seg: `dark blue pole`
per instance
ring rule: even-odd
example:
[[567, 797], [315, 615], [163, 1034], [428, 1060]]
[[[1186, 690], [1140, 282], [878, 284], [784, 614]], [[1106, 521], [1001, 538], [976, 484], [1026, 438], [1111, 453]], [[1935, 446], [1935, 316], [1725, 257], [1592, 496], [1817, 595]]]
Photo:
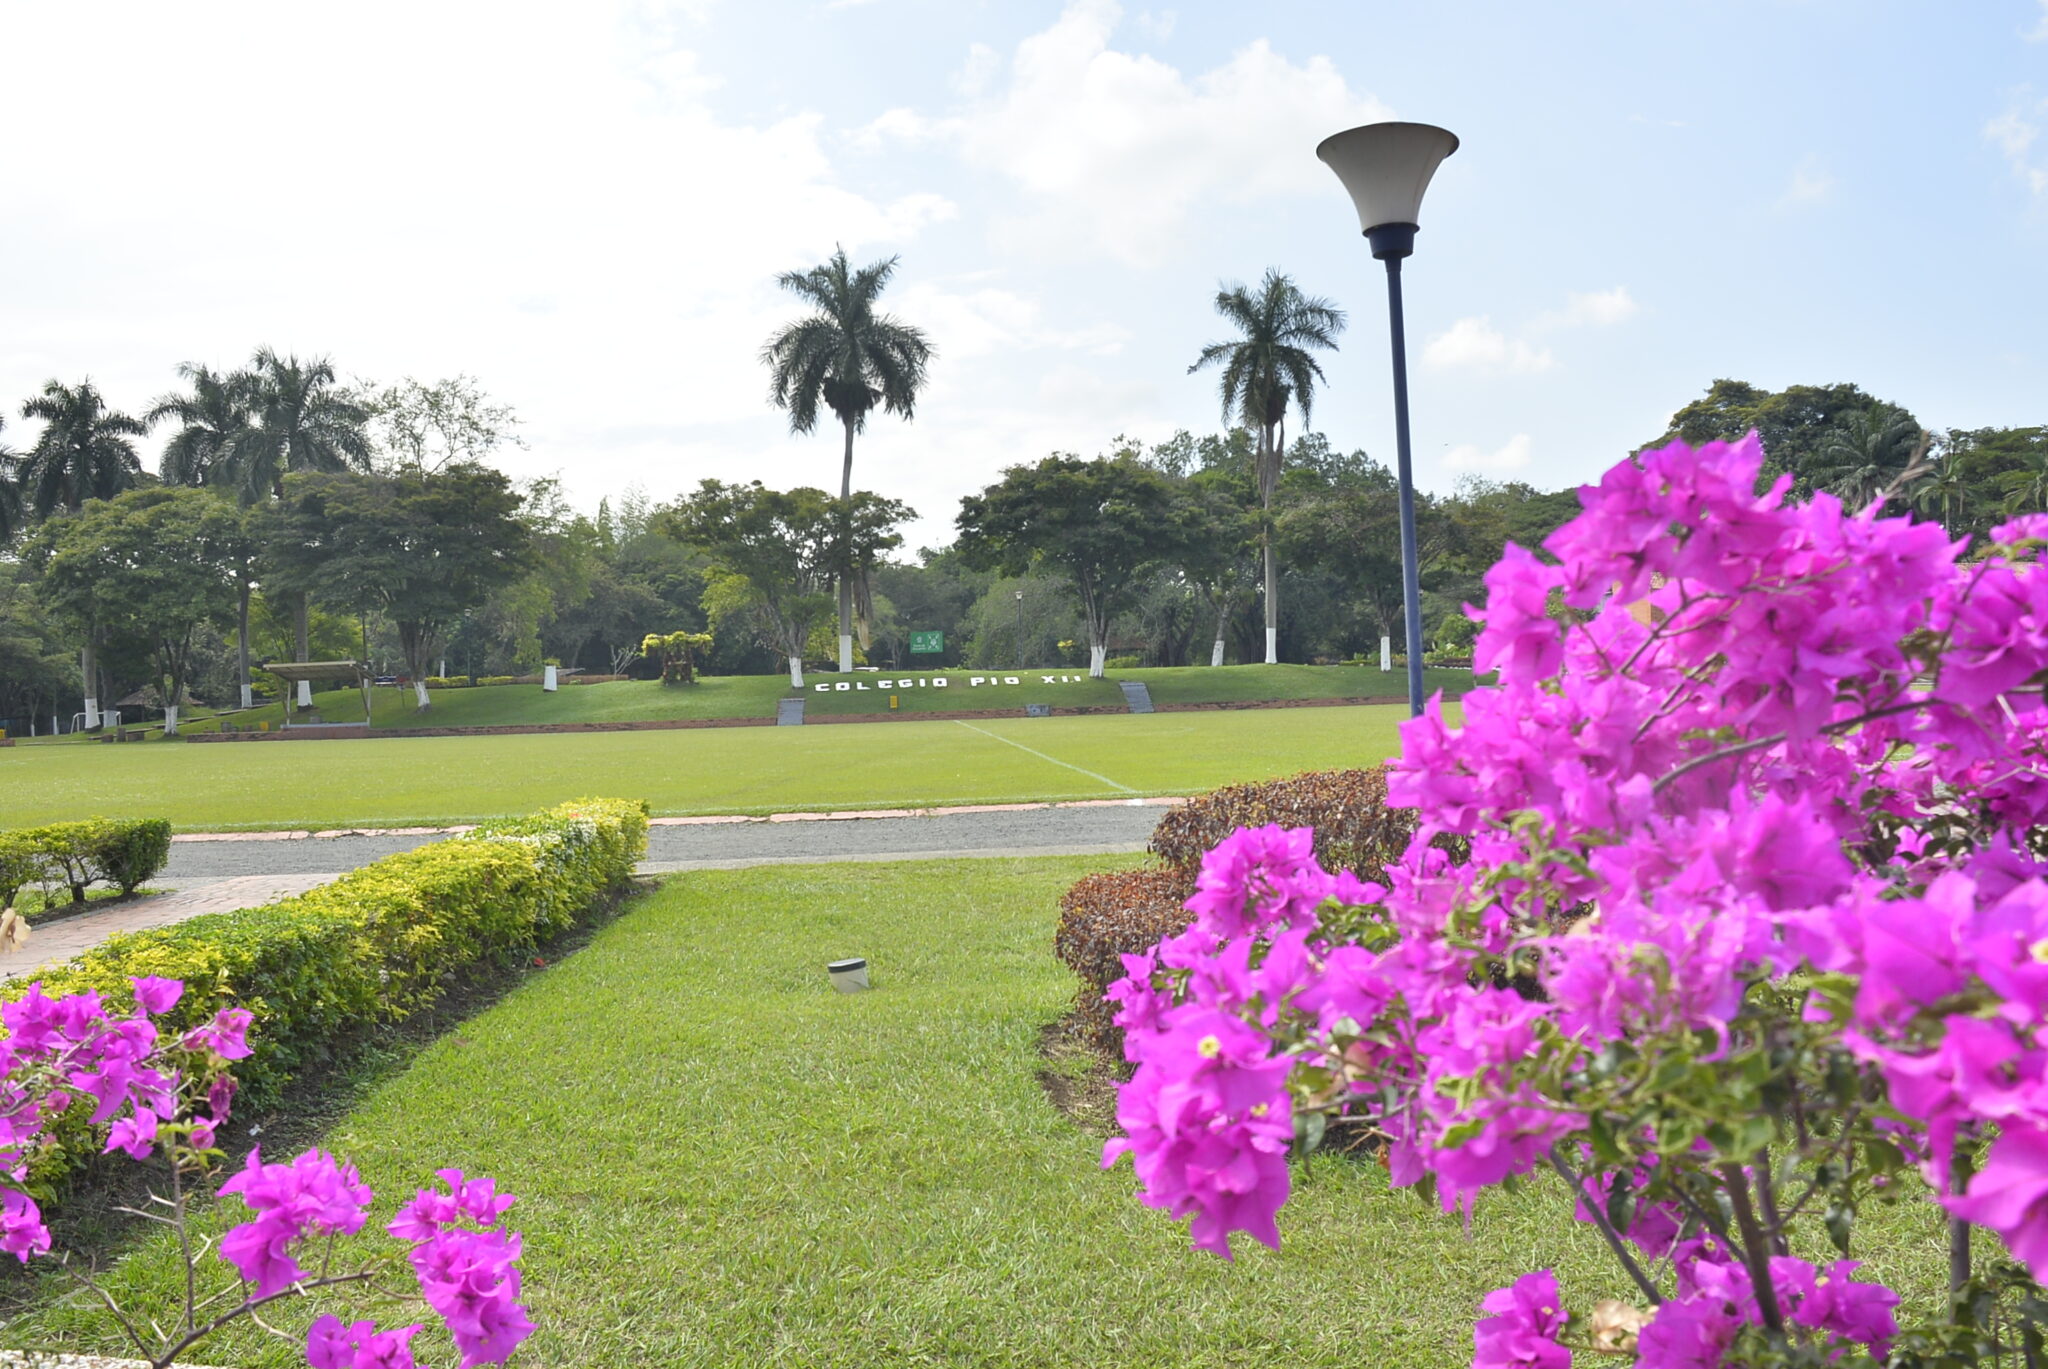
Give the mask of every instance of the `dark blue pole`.
[[[1415, 521], [1405, 348], [1405, 332], [1400, 266], [1412, 241], [1413, 227], [1400, 225], [1408, 230], [1396, 249], [1381, 252], [1382, 242], [1374, 241], [1375, 255], [1383, 255], [1387, 273], [1397, 440], [1397, 469], [1409, 703], [1414, 716], [1423, 712], [1423, 653], [1419, 596], [1419, 575]], [[1385, 230], [1375, 230], [1374, 237]]]

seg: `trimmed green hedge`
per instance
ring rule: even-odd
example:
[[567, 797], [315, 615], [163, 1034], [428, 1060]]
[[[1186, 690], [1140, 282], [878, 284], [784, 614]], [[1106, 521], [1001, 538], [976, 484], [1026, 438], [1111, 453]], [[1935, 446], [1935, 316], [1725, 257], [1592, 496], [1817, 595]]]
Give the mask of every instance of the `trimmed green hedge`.
[[[72, 961], [39, 977], [51, 997], [93, 988], [118, 1006], [132, 1002], [130, 978], [153, 975], [183, 980], [188, 991], [167, 1020], [179, 1030], [196, 1025], [224, 1006], [244, 1006], [256, 1013], [250, 1039], [256, 1053], [235, 1069], [245, 1103], [259, 1110], [275, 1103], [288, 1082], [328, 1063], [371, 1028], [401, 1020], [426, 1006], [469, 969], [514, 964], [625, 883], [646, 846], [647, 808], [643, 801], [585, 800], [523, 818], [489, 823], [468, 834], [381, 859], [319, 889], [260, 908], [197, 917], [168, 927], [118, 935]], [[0, 998], [19, 998], [29, 986], [16, 980], [0, 988]]]
[[84, 902], [86, 887], [99, 881], [117, 886], [123, 894], [131, 893], [160, 871], [168, 861], [172, 825], [165, 819], [92, 819], [0, 832], [0, 907], [11, 903], [22, 886], [42, 882], [67, 885], [74, 903]]

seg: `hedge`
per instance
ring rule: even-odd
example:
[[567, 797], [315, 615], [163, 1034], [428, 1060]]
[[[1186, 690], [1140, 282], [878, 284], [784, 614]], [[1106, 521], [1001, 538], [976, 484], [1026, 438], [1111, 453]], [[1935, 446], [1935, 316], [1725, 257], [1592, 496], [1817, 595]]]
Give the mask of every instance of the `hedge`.
[[[259, 1110], [277, 1104], [287, 1083], [336, 1059], [371, 1029], [403, 1020], [431, 1004], [468, 970], [518, 963], [542, 941], [571, 927], [605, 895], [625, 885], [645, 847], [648, 809], [643, 801], [581, 800], [528, 817], [485, 824], [473, 832], [379, 860], [316, 890], [260, 908], [199, 916], [168, 927], [118, 935], [37, 979], [51, 997], [92, 989], [121, 1009], [132, 1003], [131, 978], [152, 975], [184, 980], [187, 993], [165, 1020], [173, 1029], [188, 1029], [230, 1005], [253, 1010], [252, 1055], [235, 1069], [243, 1104]], [[76, 1129], [67, 1138], [81, 1159], [97, 1150]], [[19, 999], [30, 985], [17, 979], [0, 987], [0, 998]]]
[[21, 887], [31, 883], [66, 884], [75, 903], [83, 903], [88, 885], [106, 882], [128, 895], [162, 870], [168, 859], [172, 825], [165, 819], [92, 819], [0, 832], [0, 907], [12, 902]]
[[1110, 984], [1124, 976], [1121, 955], [1142, 953], [1163, 938], [1184, 930], [1192, 919], [1182, 904], [1194, 894], [1202, 856], [1240, 826], [1314, 827], [1314, 852], [1327, 870], [1349, 869], [1363, 878], [1376, 879], [1406, 848], [1416, 829], [1415, 810], [1387, 807], [1385, 772], [1376, 769], [1310, 772], [1283, 779], [1230, 786], [1193, 799], [1168, 813], [1156, 827], [1149, 848], [1159, 864], [1083, 877], [1062, 898], [1054, 952], [1080, 980], [1075, 1013], [1083, 1035], [1121, 1061], [1121, 1032], [1114, 1026], [1114, 1008], [1101, 997]]

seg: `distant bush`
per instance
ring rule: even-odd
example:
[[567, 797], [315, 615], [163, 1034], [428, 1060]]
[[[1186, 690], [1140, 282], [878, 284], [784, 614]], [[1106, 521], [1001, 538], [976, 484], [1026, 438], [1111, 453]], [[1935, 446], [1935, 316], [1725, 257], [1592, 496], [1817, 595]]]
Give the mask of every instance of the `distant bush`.
[[0, 906], [11, 902], [21, 887], [33, 882], [68, 886], [74, 903], [84, 903], [87, 888], [96, 883], [111, 884], [127, 895], [158, 873], [168, 861], [171, 827], [167, 819], [92, 819], [0, 832]]
[[1107, 657], [1104, 663], [1105, 669], [1114, 670], [1123, 670], [1140, 668], [1143, 659], [1137, 655], [1119, 655]]
[[1168, 812], [1155, 828], [1149, 848], [1160, 864], [1135, 870], [1086, 875], [1063, 896], [1055, 937], [1055, 952], [1080, 981], [1075, 1010], [1083, 1034], [1115, 1059], [1121, 1060], [1121, 1037], [1102, 993], [1125, 973], [1120, 956], [1145, 952], [1162, 938], [1183, 930], [1193, 920], [1182, 904], [1195, 892], [1202, 856], [1238, 828], [1277, 824], [1285, 828], [1313, 827], [1316, 857], [1328, 871], [1344, 869], [1374, 881], [1405, 850], [1416, 829], [1414, 810], [1387, 808], [1385, 773], [1377, 768], [1304, 773], [1288, 778], [1230, 786], [1195, 798]]
[[453, 677], [429, 676], [425, 683], [430, 690], [441, 690], [465, 688], [471, 687], [469, 679], [465, 677]]

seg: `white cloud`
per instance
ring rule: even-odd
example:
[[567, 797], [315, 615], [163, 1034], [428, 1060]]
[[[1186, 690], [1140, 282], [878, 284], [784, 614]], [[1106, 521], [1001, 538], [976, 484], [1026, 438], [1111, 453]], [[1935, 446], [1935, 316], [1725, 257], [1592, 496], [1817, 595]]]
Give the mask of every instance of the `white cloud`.
[[972, 98], [980, 96], [990, 87], [1002, 65], [1001, 58], [992, 48], [980, 43], [973, 43], [962, 65], [949, 79], [950, 87], [963, 97]]
[[1791, 178], [1777, 203], [1779, 209], [1795, 209], [1824, 202], [1831, 197], [1835, 183], [1834, 178], [1810, 159], [1793, 171]]
[[2013, 174], [2037, 196], [2048, 195], [2048, 167], [2036, 162], [2032, 155], [2033, 146], [2040, 134], [2040, 125], [2034, 121], [2048, 114], [2048, 100], [2033, 101], [2030, 91], [2023, 91], [2013, 99], [2006, 110], [1986, 123], [1982, 131], [1984, 137], [1995, 145], [2006, 158]]
[[1548, 321], [1557, 326], [1574, 326], [1578, 325], [1609, 326], [1625, 321], [1639, 311], [1639, 306], [1624, 286], [1619, 285], [1607, 290], [1569, 294], [1565, 310]]
[[1340, 196], [1335, 181], [1310, 153], [1317, 141], [1342, 128], [1389, 116], [1385, 105], [1351, 88], [1327, 57], [1296, 64], [1259, 39], [1213, 69], [1190, 76], [1152, 57], [1120, 51], [1110, 46], [1121, 12], [1111, 0], [1074, 0], [1052, 26], [1021, 41], [1008, 65], [1008, 83], [995, 89], [993, 55], [970, 54], [969, 70], [988, 91], [944, 125], [967, 163], [1008, 179], [1026, 200], [1023, 213], [995, 216], [1004, 245], [1064, 246], [1136, 264], [1154, 264], [1172, 247], [1188, 214], [1197, 204], [1271, 202], [1272, 196], [1320, 192]]
[[2041, 14], [2034, 27], [2027, 31], [2024, 36], [2027, 41], [2032, 42], [2048, 41], [2048, 0], [2039, 0]]
[[1518, 471], [1528, 466], [1531, 460], [1532, 439], [1528, 433], [1517, 433], [1502, 446], [1489, 452], [1474, 444], [1462, 444], [1451, 449], [1441, 460], [1446, 470], [1486, 474], [1504, 474]]
[[1423, 360], [1425, 366], [1444, 369], [1467, 367], [1523, 373], [1534, 373], [1548, 369], [1555, 359], [1548, 349], [1538, 349], [1519, 339], [1511, 340], [1492, 325], [1488, 317], [1484, 315], [1459, 319], [1446, 331], [1429, 340], [1424, 349]]
[[890, 306], [903, 317], [914, 321], [935, 339], [943, 339], [943, 357], [949, 362], [996, 354], [1042, 349], [1106, 356], [1118, 353], [1130, 336], [1128, 328], [1102, 321], [1074, 329], [1048, 326], [1039, 300], [988, 285], [966, 290], [952, 290], [940, 283], [920, 282], [908, 286]]

